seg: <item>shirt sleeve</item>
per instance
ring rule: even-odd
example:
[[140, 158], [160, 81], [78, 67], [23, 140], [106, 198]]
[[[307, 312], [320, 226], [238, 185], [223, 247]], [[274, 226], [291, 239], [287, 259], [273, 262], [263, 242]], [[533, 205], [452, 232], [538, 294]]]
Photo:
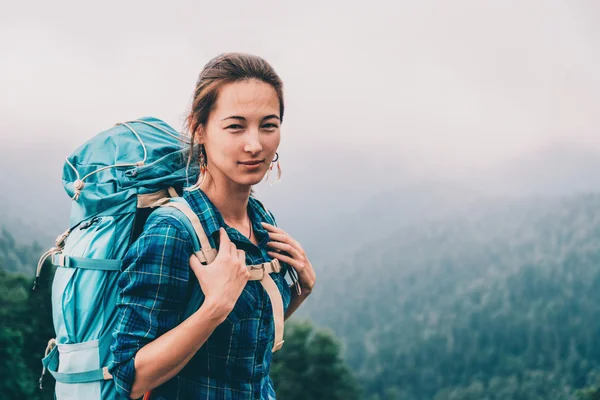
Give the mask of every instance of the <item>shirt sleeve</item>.
[[168, 214], [155, 216], [151, 214], [141, 235], [130, 248], [123, 261], [124, 268], [118, 280], [119, 294], [117, 300], [117, 321], [113, 336], [111, 349], [113, 360], [109, 367], [109, 371], [113, 376], [117, 391], [122, 395], [129, 398], [135, 375], [134, 358], [138, 350], [150, 342], [178, 325], [185, 307], [188, 294], [189, 270], [189, 257], [193, 252], [193, 245], [187, 231], [181, 222]]

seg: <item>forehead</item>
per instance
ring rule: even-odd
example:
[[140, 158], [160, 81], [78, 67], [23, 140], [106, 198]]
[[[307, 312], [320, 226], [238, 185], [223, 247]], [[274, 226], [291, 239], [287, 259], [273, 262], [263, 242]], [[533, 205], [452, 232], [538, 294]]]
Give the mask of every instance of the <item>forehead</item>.
[[219, 119], [225, 118], [234, 115], [246, 117], [248, 119], [254, 117], [261, 118], [267, 115], [275, 114], [279, 116], [279, 101], [275, 90], [270, 84], [257, 80], [254, 79], [229, 83], [220, 88], [213, 113]]

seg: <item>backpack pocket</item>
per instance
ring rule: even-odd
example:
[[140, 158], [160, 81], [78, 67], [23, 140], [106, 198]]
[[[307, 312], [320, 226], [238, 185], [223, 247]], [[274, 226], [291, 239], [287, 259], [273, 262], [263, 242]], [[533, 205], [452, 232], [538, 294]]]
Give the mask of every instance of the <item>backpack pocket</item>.
[[[117, 288], [114, 284], [118, 276], [118, 271], [93, 270], [88, 267], [92, 263], [102, 266], [104, 262], [116, 262], [114, 255], [122, 257], [123, 240], [117, 237], [119, 231], [133, 216], [125, 215], [123, 216], [105, 216], [95, 217], [83, 223], [71, 233], [66, 242], [62, 255], [64, 267], [57, 268], [52, 286], [53, 319], [58, 342], [79, 343], [100, 337], [108, 328], [107, 324], [114, 316], [114, 307], [106, 307], [106, 303], [116, 295]], [[57, 262], [61, 262], [60, 257], [55, 257]], [[88, 264], [80, 265], [82, 261]]]
[[[58, 369], [59, 373], [69, 374], [87, 372], [97, 370], [101, 368], [100, 362], [99, 345], [99, 340], [93, 340], [75, 344], [57, 344], [59, 358]], [[81, 383], [62, 383], [57, 380], [55, 389], [57, 400], [86, 399], [92, 400], [101, 399], [101, 381], [97, 381]]]

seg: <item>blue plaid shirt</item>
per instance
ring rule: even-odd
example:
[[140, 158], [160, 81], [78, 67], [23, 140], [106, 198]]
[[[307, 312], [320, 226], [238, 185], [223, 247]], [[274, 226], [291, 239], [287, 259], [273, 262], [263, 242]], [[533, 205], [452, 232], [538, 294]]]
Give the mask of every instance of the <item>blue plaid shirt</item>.
[[[131, 247], [124, 260], [124, 269], [119, 280], [120, 294], [118, 300], [119, 313], [112, 346], [113, 361], [109, 367], [118, 392], [128, 399], [134, 379], [134, 358], [137, 351], [150, 342], [180, 324], [184, 319], [192, 291], [199, 291], [200, 286], [189, 266], [189, 258], [193, 251], [192, 241], [184, 225], [177, 219], [167, 214], [151, 214], [140, 237]], [[266, 292], [259, 281], [249, 281], [230, 315], [213, 333], [184, 369], [175, 377], [152, 391], [152, 399], [276, 399], [269, 373], [274, 337], [274, 324], [272, 308]], [[185, 192], [184, 197], [198, 216], [214, 249], [219, 227], [225, 227], [230, 238], [238, 248], [245, 251], [247, 265], [257, 264], [272, 260], [267, 254], [266, 244], [270, 239], [261, 222], [276, 224], [271, 214], [255, 199], [250, 197], [248, 211], [259, 246], [255, 245], [233, 228], [227, 227], [219, 211], [201, 190]], [[290, 288], [285, 278], [287, 267], [283, 264], [282, 272], [271, 274], [283, 297], [284, 311], [288, 308], [291, 296]]]

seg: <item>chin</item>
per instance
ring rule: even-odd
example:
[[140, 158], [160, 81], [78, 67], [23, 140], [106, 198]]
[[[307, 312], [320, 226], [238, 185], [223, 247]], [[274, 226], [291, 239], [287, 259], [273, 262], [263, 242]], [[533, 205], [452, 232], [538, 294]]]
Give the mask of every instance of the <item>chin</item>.
[[250, 175], [239, 177], [235, 177], [237, 178], [232, 180], [239, 185], [249, 186], [253, 186], [261, 182], [263, 179], [265, 175], [263, 174], [252, 174], [254, 175]]

